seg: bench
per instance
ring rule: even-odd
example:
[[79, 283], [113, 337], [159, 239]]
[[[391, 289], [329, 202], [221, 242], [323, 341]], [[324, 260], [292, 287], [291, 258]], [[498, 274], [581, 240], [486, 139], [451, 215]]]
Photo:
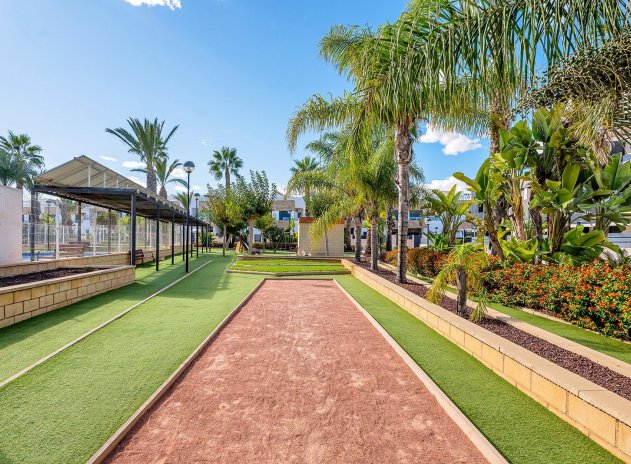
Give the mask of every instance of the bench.
[[59, 251], [60, 257], [83, 257], [85, 250], [85, 243], [70, 243], [68, 244], [59, 244]]
[[[144, 264], [146, 262], [150, 262], [155, 260], [155, 256], [154, 256], [153, 252], [151, 252], [145, 253], [143, 249], [136, 249], [135, 252], [135, 261], [136, 265], [140, 264]], [[130, 253], [131, 255], [131, 250]]]

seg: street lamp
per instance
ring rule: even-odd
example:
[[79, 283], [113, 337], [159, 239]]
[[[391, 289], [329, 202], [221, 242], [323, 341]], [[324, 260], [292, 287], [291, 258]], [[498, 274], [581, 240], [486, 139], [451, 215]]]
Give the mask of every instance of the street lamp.
[[195, 215], [196, 221], [196, 233], [195, 237], [196, 253], [196, 257], [199, 257], [199, 228], [198, 215], [199, 201], [200, 195], [199, 193], [195, 193], [194, 195], [196, 203]]
[[46, 225], [47, 245], [47, 251], [50, 251], [50, 206], [52, 202], [52, 200], [48, 199], [47, 201], [46, 199], [47, 209]]
[[184, 171], [187, 173], [187, 183], [186, 210], [185, 231], [186, 229], [185, 246], [186, 261], [185, 264], [185, 272], [188, 273], [189, 271], [189, 258], [188, 254], [189, 234], [189, 226], [190, 204], [190, 174], [195, 170], [195, 164], [191, 161], [187, 161], [183, 166]]

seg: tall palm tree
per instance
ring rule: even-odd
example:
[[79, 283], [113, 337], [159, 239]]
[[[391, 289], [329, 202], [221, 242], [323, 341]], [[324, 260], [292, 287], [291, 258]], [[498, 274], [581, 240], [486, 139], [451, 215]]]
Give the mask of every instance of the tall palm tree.
[[215, 150], [212, 155], [212, 159], [208, 163], [210, 173], [213, 174], [216, 180], [224, 178], [225, 184], [226, 192], [230, 192], [231, 186], [231, 174], [239, 178], [239, 171], [243, 166], [243, 160], [239, 157], [238, 157], [236, 148], [222, 147], [221, 150]]
[[29, 136], [25, 134], [16, 134], [9, 130], [7, 137], [0, 137], [0, 154], [1, 172], [0, 176], [4, 185], [10, 185], [15, 184], [17, 188], [22, 188], [31, 184], [34, 177], [42, 171], [45, 165], [44, 158], [41, 154], [42, 148], [38, 145], [33, 145]]
[[190, 204], [191, 204], [194, 193], [195, 192], [191, 191], [188, 196], [186, 192], [179, 192], [175, 194], [175, 197], [180, 204], [182, 204], [183, 208], [190, 212]]
[[[349, 124], [357, 142], [377, 124], [392, 128], [394, 132], [394, 151], [398, 169], [397, 175], [398, 199], [398, 265], [397, 280], [405, 283], [407, 270], [407, 243], [410, 183], [410, 166], [414, 160], [413, 144], [417, 127], [422, 122], [431, 123], [440, 128], [450, 130], [476, 130], [480, 128], [482, 119], [475, 99], [468, 92], [446, 93], [442, 86], [433, 85], [435, 77], [425, 85], [423, 78], [403, 81], [400, 77], [411, 64], [420, 76], [425, 76], [425, 56], [417, 54], [413, 63], [405, 62], [406, 69], [400, 69], [397, 54], [401, 50], [393, 50], [388, 44], [395, 43], [393, 36], [398, 32], [393, 26], [385, 25], [376, 32], [357, 28], [334, 27], [321, 43], [321, 54], [329, 61], [335, 64], [340, 72], [347, 75], [355, 86], [354, 91], [350, 94], [328, 100], [316, 94], [294, 114], [288, 126], [287, 135], [290, 151], [294, 150], [299, 136], [308, 130], [319, 130]], [[434, 18], [429, 11], [422, 26], [429, 32], [435, 26], [429, 21]], [[440, 55], [440, 48], [432, 51]]]
[[[177, 159], [173, 160], [169, 165], [169, 160], [167, 156], [163, 156], [156, 159], [155, 164], [155, 173], [157, 181], [160, 187], [159, 191], [159, 195], [164, 198], [167, 198], [168, 193], [166, 188], [168, 184], [178, 184], [183, 186], [187, 186], [187, 182], [183, 179], [173, 176], [173, 172], [183, 164]], [[138, 168], [131, 171], [141, 172], [147, 174], [147, 168]]]
[[157, 194], [157, 189], [156, 166], [160, 159], [166, 157], [167, 153], [167, 145], [179, 126], [178, 124], [165, 135], [163, 135], [165, 121], [159, 122], [157, 118], [152, 121], [145, 119], [141, 122], [138, 118], [128, 118], [127, 122], [131, 130], [120, 127], [115, 129], [106, 128], [106, 132], [114, 135], [128, 146], [128, 152], [138, 156], [141, 161], [145, 163], [146, 181], [147, 189]]
[[288, 182], [285, 195], [288, 196], [295, 192], [298, 193], [303, 194], [305, 202], [305, 216], [309, 217], [311, 195], [312, 183], [309, 178], [313, 173], [317, 172], [320, 168], [319, 162], [315, 159], [309, 156], [305, 156], [302, 160], [295, 160], [295, 165], [290, 168], [291, 177]]

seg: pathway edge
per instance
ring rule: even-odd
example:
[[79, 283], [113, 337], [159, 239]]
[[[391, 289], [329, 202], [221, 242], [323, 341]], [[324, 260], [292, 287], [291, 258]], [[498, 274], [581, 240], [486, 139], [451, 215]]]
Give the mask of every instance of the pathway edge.
[[135, 425], [151, 408], [171, 387], [195, 360], [208, 345], [214, 340], [221, 331], [231, 320], [251, 299], [260, 288], [268, 279], [262, 279], [246, 296], [217, 326], [180, 365], [167, 379], [140, 407], [101, 447], [87, 462], [87, 464], [98, 464], [102, 463]]
[[333, 279], [337, 286], [353, 304], [367, 319], [408, 366], [425, 387], [434, 397], [438, 403], [448, 415], [465, 434], [488, 461], [492, 464], [507, 464], [508, 462], [502, 455], [455, 404], [451, 400], [382, 326], [363, 307], [337, 280]]

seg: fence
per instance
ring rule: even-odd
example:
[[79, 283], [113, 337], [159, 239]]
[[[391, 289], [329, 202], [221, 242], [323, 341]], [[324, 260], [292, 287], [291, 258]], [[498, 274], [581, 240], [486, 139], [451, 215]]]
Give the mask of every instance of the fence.
[[[35, 252], [38, 257], [54, 257], [58, 245], [81, 242], [86, 244], [86, 255], [95, 255], [128, 251], [130, 247], [130, 241], [131, 229], [130, 225], [112, 225], [111, 232], [107, 225], [96, 225], [90, 224], [90, 227], [82, 227], [82, 233], [79, 241], [78, 225], [65, 225], [41, 223], [35, 223], [34, 246]], [[136, 248], [153, 249], [156, 243], [156, 230], [155, 221], [143, 220], [138, 223], [136, 230]], [[171, 223], [160, 223], [160, 243], [161, 247], [171, 246]], [[22, 252], [25, 259], [30, 255], [30, 237], [29, 224], [22, 224]], [[182, 225], [176, 225], [174, 245], [182, 245], [184, 236]], [[195, 236], [195, 227], [193, 227], [193, 236]]]

